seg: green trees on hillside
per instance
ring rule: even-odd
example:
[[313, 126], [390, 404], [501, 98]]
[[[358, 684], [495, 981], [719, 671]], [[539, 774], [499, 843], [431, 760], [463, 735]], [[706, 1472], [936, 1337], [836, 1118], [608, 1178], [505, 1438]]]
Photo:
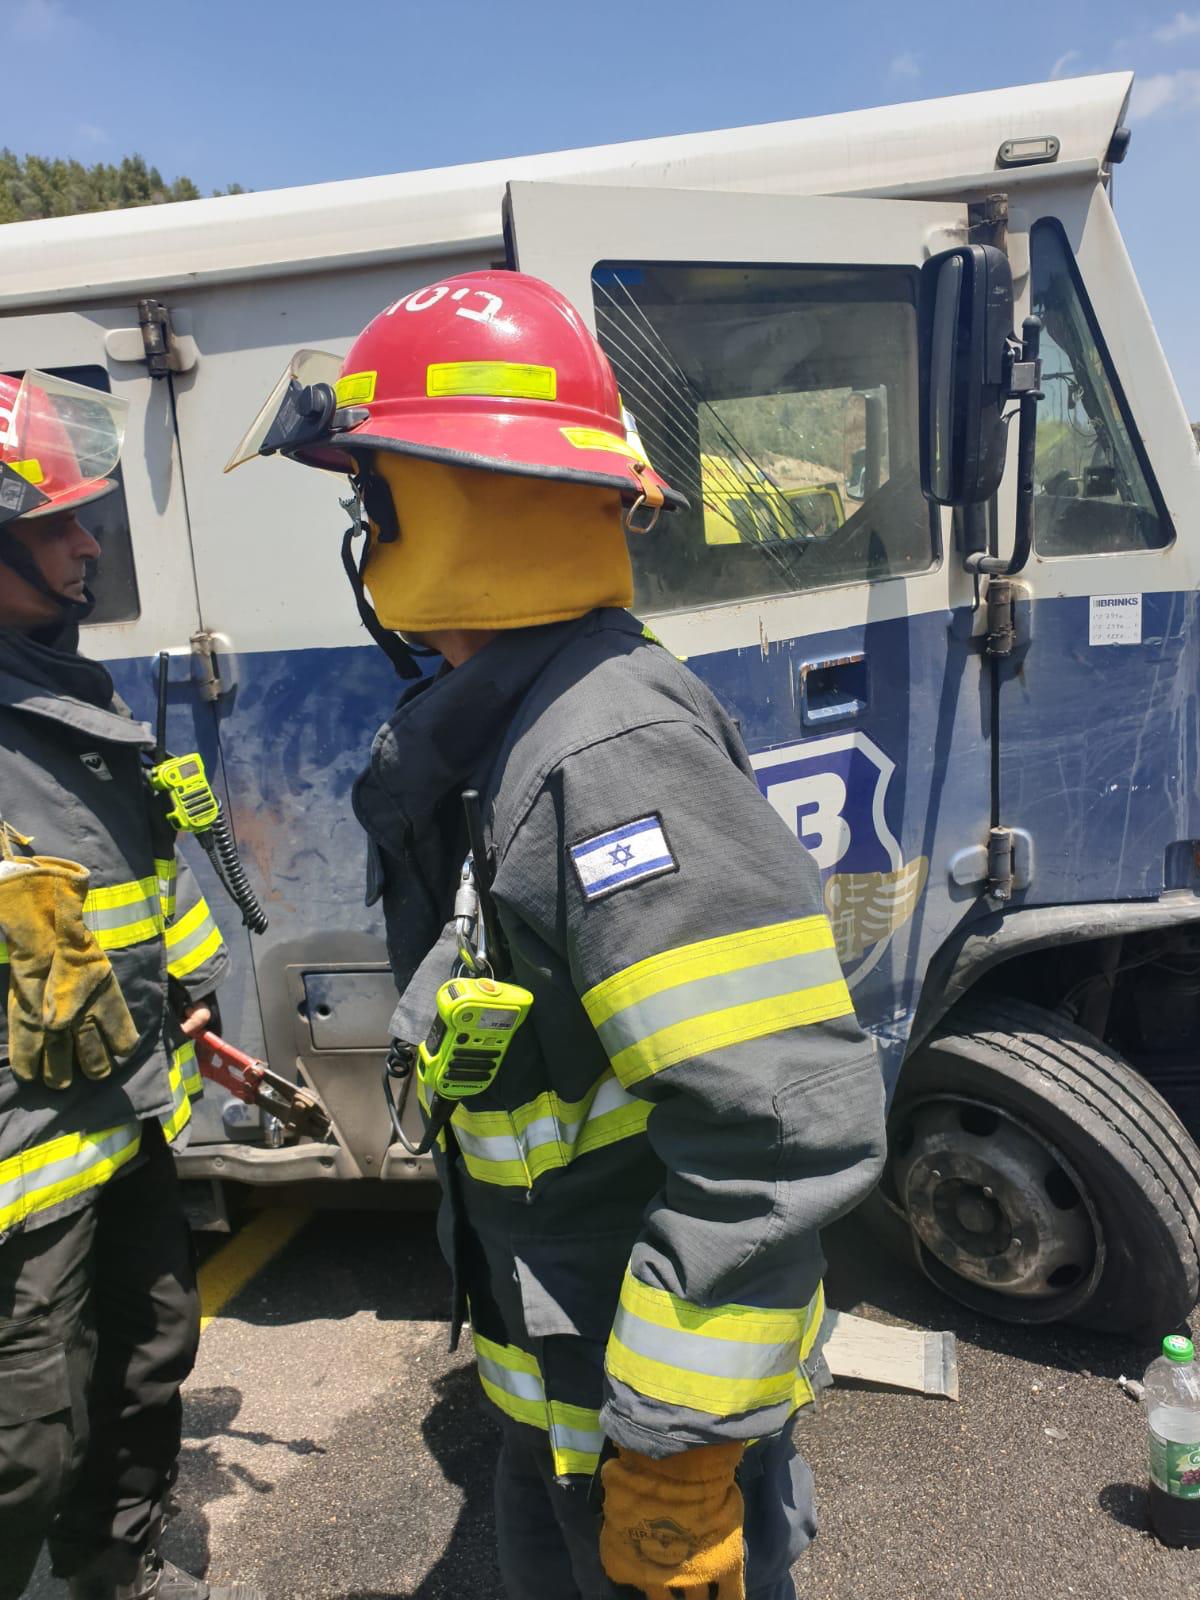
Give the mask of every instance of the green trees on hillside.
[[[33, 155], [18, 156], [7, 147], [0, 150], [0, 223], [198, 199], [202, 192], [184, 175], [169, 183], [139, 155], [126, 156], [117, 164], [101, 162], [88, 167], [76, 160], [54, 159]], [[240, 184], [218, 193], [242, 193]]]

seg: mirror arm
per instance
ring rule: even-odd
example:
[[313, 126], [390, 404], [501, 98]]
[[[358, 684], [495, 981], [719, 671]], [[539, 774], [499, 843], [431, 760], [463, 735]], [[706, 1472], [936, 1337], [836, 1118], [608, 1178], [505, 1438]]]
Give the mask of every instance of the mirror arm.
[[1014, 340], [1010, 353], [1008, 380], [1008, 398], [1019, 401], [1018, 430], [1016, 520], [1013, 552], [1009, 560], [978, 551], [970, 552], [964, 559], [964, 567], [972, 573], [1011, 576], [1023, 570], [1031, 553], [1034, 516], [1034, 481], [1038, 403], [1042, 399], [1040, 345], [1042, 322], [1036, 315], [1024, 318], [1020, 343]]

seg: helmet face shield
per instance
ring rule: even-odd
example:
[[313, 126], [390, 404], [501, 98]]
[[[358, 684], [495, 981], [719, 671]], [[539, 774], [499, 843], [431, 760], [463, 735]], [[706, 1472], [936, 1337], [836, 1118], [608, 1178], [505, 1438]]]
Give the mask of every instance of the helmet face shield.
[[[123, 447], [129, 402], [111, 394], [31, 369], [18, 381], [0, 375], [0, 523], [24, 516], [46, 515], [95, 500], [115, 487], [109, 477], [116, 467]], [[32, 493], [22, 490], [16, 480], [21, 480]]]
[[295, 353], [246, 433], [235, 448], [224, 468], [226, 473], [259, 455], [271, 454], [314, 442], [330, 433], [337, 402], [335, 389], [344, 358], [327, 352], [302, 349]]

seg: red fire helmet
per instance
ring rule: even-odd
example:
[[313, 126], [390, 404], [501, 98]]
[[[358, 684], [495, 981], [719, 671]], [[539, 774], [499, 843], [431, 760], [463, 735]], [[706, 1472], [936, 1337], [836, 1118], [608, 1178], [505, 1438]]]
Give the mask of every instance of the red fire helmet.
[[[27, 490], [8, 505], [9, 516], [38, 517], [83, 505], [111, 492], [117, 485], [108, 475], [119, 461], [128, 403], [109, 394], [31, 369], [18, 379], [0, 373], [0, 464], [10, 485]], [[0, 522], [7, 519], [0, 505]]]
[[227, 470], [254, 454], [280, 451], [306, 463], [344, 472], [352, 471], [351, 454], [371, 450], [394, 451], [452, 464], [618, 489], [627, 502], [655, 507], [687, 505], [652, 468], [623, 408], [609, 361], [573, 304], [547, 283], [522, 273], [499, 270], [457, 274], [403, 295], [371, 321], [333, 372], [321, 352], [301, 351], [232, 457]]

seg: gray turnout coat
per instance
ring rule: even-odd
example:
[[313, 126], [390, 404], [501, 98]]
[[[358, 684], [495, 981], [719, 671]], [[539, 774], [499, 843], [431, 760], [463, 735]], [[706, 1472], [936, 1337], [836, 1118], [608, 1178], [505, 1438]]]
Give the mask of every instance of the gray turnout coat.
[[[424, 1038], [454, 957], [453, 924], [444, 928], [462, 855], [451, 825], [457, 779], [483, 788], [509, 976], [535, 999], [491, 1089], [457, 1109], [438, 1155], [445, 1191], [442, 1242], [469, 1307], [484, 1392], [507, 1419], [547, 1435], [559, 1476], [592, 1472], [605, 1439], [658, 1456], [719, 1439], [753, 1439], [778, 1431], [808, 1398], [823, 1312], [819, 1229], [861, 1200], [878, 1177], [884, 1145], [883, 1092], [873, 1046], [858, 1025], [836, 955], [815, 864], [760, 793], [735, 725], [710, 692], [627, 613], [604, 608], [578, 621], [509, 633], [402, 705], [378, 736], [354, 801], [372, 840], [372, 892], [382, 895], [401, 995], [392, 1032], [409, 1042]], [[421, 761], [446, 792], [422, 825]], [[481, 752], [472, 766], [462, 724], [476, 717]]]
[[0, 817], [31, 841], [27, 852], [76, 860], [90, 872], [84, 917], [110, 961], [140, 1036], [136, 1047], [105, 1080], [91, 1081], [77, 1073], [66, 1091], [18, 1081], [7, 1064], [8, 951], [0, 925], [0, 1240], [18, 1229], [38, 1227], [90, 1203], [98, 1187], [138, 1156], [141, 1121], [157, 1119], [170, 1141], [182, 1138], [190, 1115], [190, 1097], [202, 1089], [193, 1046], [185, 1039], [168, 1005], [168, 973], [191, 998], [210, 994], [228, 968], [228, 952], [187, 865], [176, 861], [175, 835], [143, 778], [143, 753], [153, 747], [152, 733], [116, 700], [107, 670], [69, 650], [50, 648], [9, 630], [0, 630]]

